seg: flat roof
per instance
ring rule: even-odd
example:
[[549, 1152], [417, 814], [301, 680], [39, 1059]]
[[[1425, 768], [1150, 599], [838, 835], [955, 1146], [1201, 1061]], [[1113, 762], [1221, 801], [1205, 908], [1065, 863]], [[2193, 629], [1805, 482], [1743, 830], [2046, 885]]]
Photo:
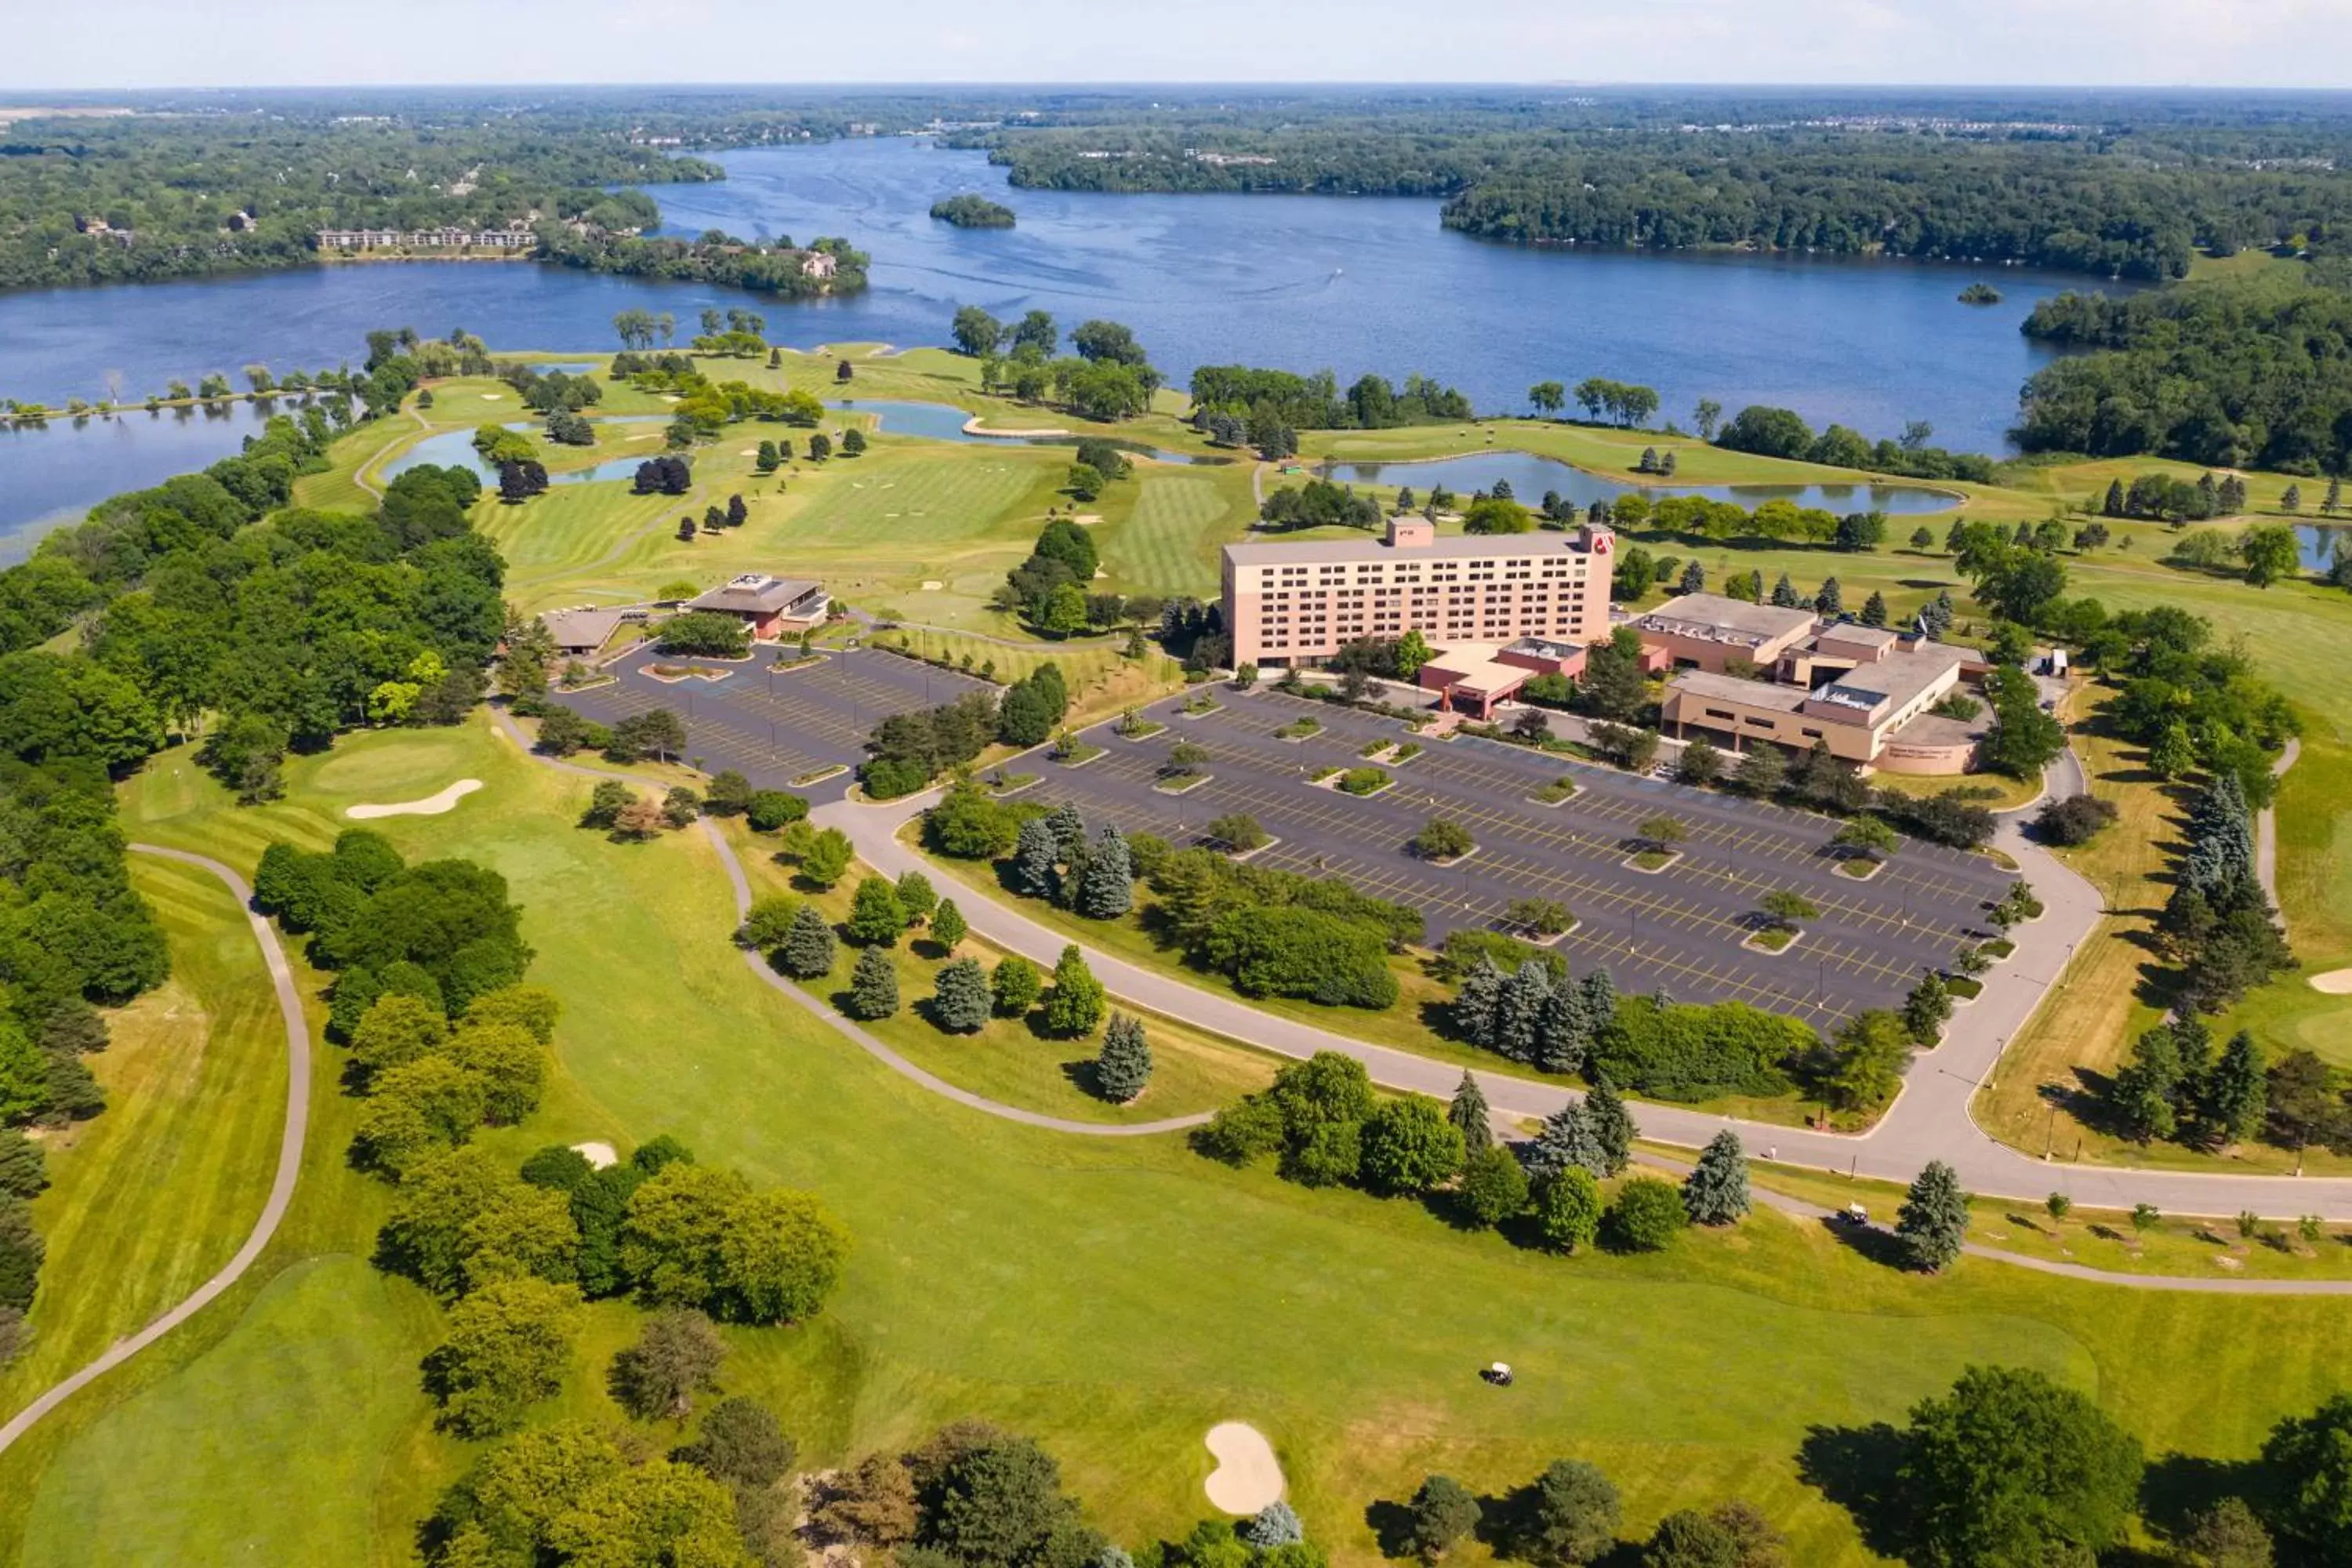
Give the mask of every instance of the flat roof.
[[1756, 709], [1793, 713], [1800, 710], [1810, 694], [1802, 688], [1693, 669], [1677, 672], [1669, 685], [1696, 697], [1739, 703]]
[[1752, 603], [1711, 594], [1699, 593], [1682, 595], [1638, 616], [1635, 625], [1666, 632], [1693, 628], [1704, 631], [1727, 631], [1766, 641], [1812, 628], [1817, 616], [1810, 610]]
[[1867, 626], [1859, 623], [1842, 622], [1821, 627], [1816, 641], [1834, 641], [1857, 646], [1877, 648], [1889, 647], [1898, 641], [1899, 634], [1890, 628]]
[[541, 616], [540, 620], [558, 647], [571, 648], [602, 647], [626, 616], [621, 609], [591, 607], [552, 612]]
[[1966, 661], [1969, 652], [1958, 647], [1930, 642], [1887, 655], [1877, 662], [1864, 665], [1819, 689], [1814, 695], [1822, 700], [1861, 709], [1875, 708], [1882, 700], [1899, 707]]
[[1429, 545], [1392, 545], [1377, 537], [1234, 543], [1223, 546], [1224, 557], [1237, 565], [1318, 564], [1526, 556], [1556, 553], [1583, 557], [1590, 553], [1573, 534], [1548, 531], [1501, 535], [1440, 535]]

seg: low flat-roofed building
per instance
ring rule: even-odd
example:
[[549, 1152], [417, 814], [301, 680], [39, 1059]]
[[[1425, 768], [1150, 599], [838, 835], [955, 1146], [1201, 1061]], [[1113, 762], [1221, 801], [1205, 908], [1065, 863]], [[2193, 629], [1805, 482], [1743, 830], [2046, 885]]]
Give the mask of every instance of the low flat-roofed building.
[[750, 623], [755, 639], [770, 640], [822, 626], [830, 612], [830, 600], [821, 584], [811, 581], [781, 578], [762, 574], [746, 574], [694, 598], [684, 607], [688, 610], [735, 615]]
[[1416, 679], [1422, 688], [1440, 693], [1440, 704], [1480, 720], [1489, 719], [1496, 703], [1509, 699], [1538, 670], [1502, 656], [1507, 651], [1490, 645], [1471, 644], [1444, 648], [1422, 666]]
[[[1832, 754], [1860, 768], [1932, 773], [1965, 772], [1981, 732], [1928, 711], [1958, 686], [1971, 656], [1967, 649], [1934, 642], [1889, 637], [1876, 655], [1813, 683], [1748, 679], [1697, 668], [1680, 672], [1668, 683], [1661, 715], [1673, 734], [1684, 738], [1694, 729], [1727, 737], [1734, 752], [1760, 740], [1801, 752], [1824, 742]], [[1809, 649], [1787, 661], [1810, 670], [1814, 661]]]
[[1497, 647], [1520, 637], [1585, 646], [1606, 636], [1613, 533], [1599, 528], [1496, 536], [1439, 536], [1427, 521], [1404, 516], [1390, 521], [1385, 536], [1227, 545], [1222, 559], [1223, 604], [1236, 664], [1297, 666], [1329, 658], [1352, 640], [1392, 639], [1414, 630], [1437, 646]]
[[1810, 609], [1780, 607], [1703, 593], [1682, 595], [1633, 619], [1646, 649], [1660, 649], [1675, 667], [1721, 673], [1735, 658], [1769, 670], [1779, 661], [1782, 654], [1813, 632], [1817, 617]]
[[560, 652], [569, 658], [586, 658], [603, 648], [625, 620], [642, 617], [642, 611], [632, 614], [618, 608], [583, 607], [549, 613], [539, 617]]

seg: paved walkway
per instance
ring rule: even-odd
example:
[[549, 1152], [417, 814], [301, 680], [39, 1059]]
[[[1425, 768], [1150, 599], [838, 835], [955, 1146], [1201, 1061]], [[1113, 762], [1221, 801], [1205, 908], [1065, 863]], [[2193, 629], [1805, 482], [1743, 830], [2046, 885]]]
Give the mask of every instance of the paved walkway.
[[247, 917], [269, 973], [285, 1033], [289, 1066], [286, 1118], [277, 1169], [263, 1208], [246, 1241], [225, 1266], [184, 1300], [136, 1332], [115, 1342], [92, 1362], [40, 1394], [0, 1428], [0, 1452], [4, 1452], [48, 1413], [79, 1390], [134, 1356], [198, 1312], [244, 1276], [274, 1236], [294, 1194], [306, 1141], [311, 1075], [310, 1038], [299, 995], [278, 934], [266, 918], [250, 910], [250, 889], [236, 872], [217, 860], [184, 851], [143, 844], [131, 844], [131, 850], [196, 867], [219, 879], [247, 910]]
[[[2043, 917], [2011, 932], [2018, 951], [1987, 975], [1983, 994], [1959, 1009], [1941, 1046], [1919, 1056], [1896, 1102], [1871, 1131], [1858, 1136], [1748, 1121], [1646, 1101], [1636, 1109], [1645, 1137], [1696, 1149], [1728, 1125], [1752, 1148], [1780, 1162], [1907, 1184], [1930, 1159], [1948, 1162], [1970, 1191], [2025, 1202], [2063, 1191], [2083, 1206], [2126, 1210], [2145, 1201], [2169, 1214], [2229, 1217], [2247, 1209], [2274, 1219], [2311, 1214], [2352, 1220], [2352, 1179], [2210, 1174], [2051, 1163], [1999, 1143], [1977, 1126], [1969, 1110], [1975, 1092], [1994, 1072], [2005, 1047], [2063, 979], [2067, 964], [2105, 912], [2097, 889], [2025, 837], [2020, 813], [2000, 820], [1995, 844], [2014, 858], [2046, 906]], [[1259, 1010], [1226, 994], [1082, 944], [1090, 968], [1115, 997], [1295, 1058], [1328, 1049], [1355, 1057], [1384, 1088], [1444, 1098], [1454, 1092], [1460, 1068]], [[937, 795], [928, 793], [879, 806], [846, 801], [817, 808], [811, 820], [846, 832], [862, 859], [888, 875], [930, 868], [898, 831]], [[996, 898], [966, 887], [957, 899], [972, 930], [1006, 949], [1049, 966], [1069, 939]], [[1574, 1096], [1565, 1086], [1483, 1070], [1477, 1078], [1498, 1118], [1542, 1118]], [[2051, 782], [2053, 789], [2080, 789], [2077, 771]], [[1334, 1009], [1333, 1024], [1344, 1027], [1345, 1012]]]
[[[2278, 889], [2276, 874], [2276, 807], [2273, 805], [2261, 810], [2256, 818], [2256, 869], [2259, 881], [2277, 914], [2277, 919], [2282, 931], [2285, 931], [2285, 920]], [[2291, 736], [2271, 769], [2273, 778], [2282, 779], [2300, 756], [2300, 739]]]
[[[2223, 1277], [2154, 1275], [2095, 1269], [2088, 1266], [2028, 1256], [1982, 1243], [1967, 1242], [1962, 1248], [1964, 1255], [2084, 1282], [2140, 1289], [2202, 1293], [2294, 1296], [2352, 1296], [2352, 1279], [2251, 1279]], [[1850, 1222], [1843, 1212], [1762, 1186], [1760, 1178], [1751, 1173], [1751, 1202], [1799, 1218], [1846, 1229]], [[1633, 1163], [1679, 1181], [1689, 1173], [1689, 1164], [1644, 1153], [1636, 1155]], [[1892, 1227], [1873, 1219], [1865, 1228], [1890, 1241], [1895, 1233]]]

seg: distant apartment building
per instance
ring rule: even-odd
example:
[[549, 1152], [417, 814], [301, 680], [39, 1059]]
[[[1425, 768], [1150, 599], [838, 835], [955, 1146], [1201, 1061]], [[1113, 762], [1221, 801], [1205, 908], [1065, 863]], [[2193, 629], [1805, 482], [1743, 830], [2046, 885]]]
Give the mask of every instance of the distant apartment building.
[[1568, 533], [1442, 537], [1423, 519], [1406, 517], [1391, 520], [1384, 537], [1234, 544], [1222, 552], [1223, 605], [1236, 663], [1296, 667], [1328, 659], [1347, 643], [1362, 638], [1391, 639], [1413, 630], [1436, 646], [1497, 647], [1525, 639], [1583, 646], [1607, 637], [1613, 533], [1590, 525]]
[[532, 249], [538, 243], [537, 234], [528, 226], [479, 229], [444, 226], [432, 228], [405, 230], [383, 228], [328, 229], [318, 232], [315, 247], [322, 251], [361, 252], [385, 249], [472, 249], [512, 252]]

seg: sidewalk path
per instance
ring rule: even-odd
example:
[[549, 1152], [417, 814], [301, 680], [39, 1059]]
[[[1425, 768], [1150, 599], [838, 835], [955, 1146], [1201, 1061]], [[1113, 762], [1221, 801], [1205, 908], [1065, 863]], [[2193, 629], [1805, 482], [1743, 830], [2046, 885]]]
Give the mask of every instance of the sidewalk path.
[[[2276, 808], [2274, 805], [2261, 811], [2256, 819], [2256, 869], [2259, 881], [2275, 911], [2282, 931], [2285, 931], [2285, 921], [2278, 889], [2276, 872]], [[2300, 739], [2291, 736], [2271, 769], [2273, 779], [2282, 779], [2300, 756]]]
[[287, 1109], [278, 1166], [266, 1202], [249, 1235], [229, 1262], [186, 1298], [134, 1333], [115, 1342], [91, 1363], [43, 1393], [0, 1428], [0, 1452], [4, 1452], [43, 1417], [79, 1390], [127, 1361], [189, 1319], [242, 1278], [269, 1242], [285, 1214], [296, 1189], [306, 1140], [311, 1071], [309, 1033], [297, 987], [278, 935], [266, 918], [249, 910], [250, 889], [236, 872], [217, 860], [185, 851], [134, 843], [131, 851], [180, 862], [205, 870], [224, 883], [243, 907], [269, 973], [285, 1033], [289, 1064]]

